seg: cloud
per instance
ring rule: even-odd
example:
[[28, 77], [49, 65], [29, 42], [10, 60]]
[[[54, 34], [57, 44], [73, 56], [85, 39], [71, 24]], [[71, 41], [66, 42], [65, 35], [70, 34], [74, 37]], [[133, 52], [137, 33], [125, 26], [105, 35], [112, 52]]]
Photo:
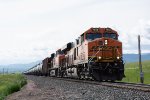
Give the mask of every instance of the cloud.
[[128, 53], [129, 52], [134, 53], [137, 48], [137, 35], [139, 34], [139, 30], [141, 30], [142, 42], [144, 52], [149, 52], [149, 48], [145, 46], [149, 45], [150, 34], [149, 36], [150, 28], [150, 22], [149, 20], [150, 16], [149, 11], [150, 7], [149, 5], [150, 1], [148, 0], [139, 1], [135, 0], [102, 0], [43, 0], [45, 1], [37, 0], [0, 0], [0, 14], [1, 12], [0, 21], [0, 64], [23, 63], [33, 62], [37, 60], [42, 59], [48, 56], [55, 51], [60, 48], [68, 42], [74, 42], [76, 38], [90, 27], [109, 27], [113, 28], [118, 31], [120, 36], [120, 40], [123, 41], [124, 53]]
[[138, 35], [142, 36], [141, 37], [141, 47], [143, 47], [142, 49], [142, 53], [150, 53], [150, 30], [149, 32], [150, 28], [149, 19], [148, 21], [146, 20], [142, 20], [144, 19], [140, 20], [139, 21], [136, 26], [133, 27], [128, 33], [121, 35], [121, 36], [123, 43], [124, 49], [124, 53], [138, 53]]

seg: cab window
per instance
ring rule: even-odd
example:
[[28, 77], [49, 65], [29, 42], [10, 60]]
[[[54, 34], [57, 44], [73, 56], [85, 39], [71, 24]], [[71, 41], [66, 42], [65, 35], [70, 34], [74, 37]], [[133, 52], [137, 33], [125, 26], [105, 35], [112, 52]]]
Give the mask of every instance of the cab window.
[[102, 34], [98, 33], [87, 33], [86, 35], [86, 39], [89, 40], [93, 40], [97, 38], [101, 38], [102, 36]]
[[117, 41], [118, 37], [117, 39], [117, 34], [113, 33], [104, 33], [104, 37], [109, 38], [116, 39]]

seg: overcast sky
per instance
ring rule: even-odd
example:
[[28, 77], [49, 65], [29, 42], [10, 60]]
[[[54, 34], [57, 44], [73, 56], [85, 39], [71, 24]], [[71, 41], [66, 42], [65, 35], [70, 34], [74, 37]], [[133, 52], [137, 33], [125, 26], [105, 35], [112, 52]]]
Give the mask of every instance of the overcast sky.
[[79, 35], [91, 27], [110, 27], [118, 31], [119, 35], [120, 35], [119, 39], [123, 42], [123, 53], [137, 53], [137, 35], [141, 33], [142, 39], [142, 53], [150, 53], [150, 8], [149, 3], [150, 5], [150, 0], [0, 0], [0, 59], [0, 64], [27, 63], [32, 62], [43, 59], [48, 56], [56, 50], [64, 45], [68, 42], [74, 41]]

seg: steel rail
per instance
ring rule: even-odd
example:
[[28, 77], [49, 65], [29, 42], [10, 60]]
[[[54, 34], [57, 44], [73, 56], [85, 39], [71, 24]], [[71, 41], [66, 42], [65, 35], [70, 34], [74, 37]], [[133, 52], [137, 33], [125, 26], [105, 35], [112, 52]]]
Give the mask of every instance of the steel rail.
[[72, 78], [74, 79], [70, 78], [65, 78], [53, 77], [49, 77], [52, 79], [62, 80], [66, 81], [75, 82], [83, 83], [92, 84], [104, 86], [110, 87], [114, 87], [118, 88], [127, 89], [138, 90], [139, 91], [150, 92], [150, 85], [144, 84], [131, 83], [121, 82], [102, 82], [87, 80], [82, 80], [76, 79]]

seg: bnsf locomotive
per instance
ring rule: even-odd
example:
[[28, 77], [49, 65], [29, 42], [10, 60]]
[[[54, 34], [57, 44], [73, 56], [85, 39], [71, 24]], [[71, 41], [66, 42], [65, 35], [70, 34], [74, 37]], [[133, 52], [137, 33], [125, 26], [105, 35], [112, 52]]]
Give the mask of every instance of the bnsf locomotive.
[[104, 81], [102, 80], [108, 81], [123, 80], [121, 79], [125, 76], [124, 73], [124, 64], [122, 56], [122, 44], [123, 43], [118, 40], [118, 33], [114, 30], [110, 28], [91, 28], [82, 34], [81, 34], [79, 38], [74, 41], [76, 42], [70, 42], [65, 45], [61, 48], [56, 51], [56, 53], [52, 53], [50, 57], [44, 59], [41, 63], [37, 65], [25, 72], [25, 74], [42, 75], [48, 76], [63, 77], [72, 77], [82, 79], [91, 79], [99, 81]]

